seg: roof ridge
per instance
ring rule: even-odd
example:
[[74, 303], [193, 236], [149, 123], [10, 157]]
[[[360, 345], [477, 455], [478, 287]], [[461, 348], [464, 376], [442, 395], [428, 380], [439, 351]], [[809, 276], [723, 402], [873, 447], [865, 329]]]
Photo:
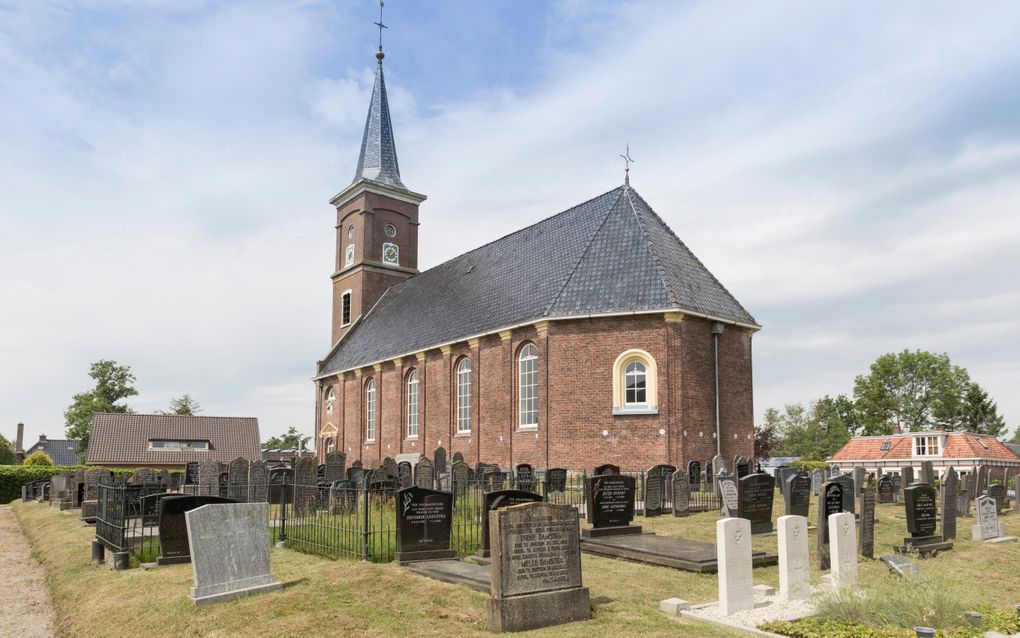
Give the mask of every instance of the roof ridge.
[[654, 210], [640, 195], [636, 190], [630, 189], [645, 207], [660, 223], [666, 230], [690, 255], [702, 268], [715, 283], [720, 287], [747, 316], [751, 318], [753, 323], [758, 326], [757, 321], [753, 316], [732, 293], [697, 256], [676, 234], [673, 230]]
[[95, 412], [94, 416], [108, 415], [138, 417], [185, 417], [211, 419], [230, 419], [234, 420], [241, 419], [256, 419], [259, 417], [249, 416], [233, 416], [211, 415], [195, 415], [197, 414], [186, 415], [150, 413], [124, 412]]
[[542, 312], [542, 316], [548, 316], [550, 311], [555, 305], [562, 295], [567, 286], [576, 273], [595, 240], [599, 236], [608, 220], [612, 215], [624, 194], [627, 188], [621, 188], [621, 192], [611, 206], [609, 206], [603, 219], [595, 230], [588, 239], [576, 262], [573, 267], [564, 279], [557, 292], [550, 302]]
[[632, 213], [637, 221], [647, 248], [651, 256], [659, 278], [670, 300], [674, 306], [679, 306], [678, 296], [668, 283], [665, 276], [665, 269], [649, 235], [645, 220], [638, 213], [630, 196], [632, 192], [637, 195], [636, 191], [629, 187], [624, 190], [627, 195], [627, 201], [631, 208]]

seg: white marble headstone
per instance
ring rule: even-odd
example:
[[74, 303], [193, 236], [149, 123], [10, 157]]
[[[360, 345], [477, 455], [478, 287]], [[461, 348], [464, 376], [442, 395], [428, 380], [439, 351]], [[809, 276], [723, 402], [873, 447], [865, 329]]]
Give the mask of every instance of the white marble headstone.
[[781, 601], [808, 599], [811, 592], [809, 576], [808, 521], [804, 516], [786, 515], [777, 519], [779, 558], [779, 597]]
[[857, 575], [857, 539], [855, 519], [854, 514], [848, 511], [829, 515], [828, 519], [831, 559], [831, 572], [833, 584], [836, 588], [841, 588], [853, 583]]
[[753, 609], [754, 605], [753, 590], [752, 563], [751, 528], [749, 520], [738, 518], [725, 518], [717, 521], [716, 529], [719, 599], [720, 612], [724, 615], [730, 615], [739, 611]]
[[208, 504], [185, 513], [195, 585], [191, 590], [190, 598], [197, 604], [227, 600], [250, 594], [273, 590], [282, 587], [270, 572], [269, 555], [268, 502], [256, 503]]
[[972, 526], [972, 536], [973, 540], [990, 540], [998, 537], [1002, 535], [1002, 529], [998, 520], [997, 509], [997, 505], [994, 498], [986, 495], [977, 497], [976, 506], [976, 513], [978, 525]]

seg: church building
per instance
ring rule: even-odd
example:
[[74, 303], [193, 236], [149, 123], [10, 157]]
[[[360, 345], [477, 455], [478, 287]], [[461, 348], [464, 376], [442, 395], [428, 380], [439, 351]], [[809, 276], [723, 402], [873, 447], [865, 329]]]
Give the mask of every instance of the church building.
[[752, 336], [761, 327], [625, 180], [623, 184], [553, 216], [424, 271], [418, 269], [419, 226], [429, 220], [419, 209], [427, 197], [406, 187], [400, 174], [386, 93], [380, 47], [373, 91], [354, 180], [329, 202], [336, 210], [331, 349], [317, 365], [315, 446], [319, 460], [337, 450], [371, 468], [386, 458], [415, 452], [431, 457], [437, 447], [463, 454], [465, 461], [579, 470], [609, 462], [634, 471], [662, 463], [686, 468], [691, 461], [705, 465], [714, 455], [753, 457]]

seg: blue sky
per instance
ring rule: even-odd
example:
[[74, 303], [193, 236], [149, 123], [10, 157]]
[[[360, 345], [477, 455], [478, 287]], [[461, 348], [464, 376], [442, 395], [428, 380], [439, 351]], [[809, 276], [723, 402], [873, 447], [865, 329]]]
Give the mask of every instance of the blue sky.
[[[386, 71], [404, 183], [430, 197], [421, 210], [420, 263], [425, 268], [615, 187], [623, 179], [619, 152], [630, 142], [635, 187], [765, 328], [755, 338], [755, 410], [852, 390], [853, 378], [884, 352], [916, 347], [947, 353], [993, 394], [1011, 427], [1020, 426], [1020, 179], [1020, 7], [1014, 3], [866, 2], [843, 5], [802, 2], [389, 2], [386, 8]], [[88, 363], [106, 357], [133, 366], [141, 394], [129, 402], [138, 411], [162, 410], [173, 396], [191, 392], [209, 414], [258, 416], [265, 437], [294, 425], [311, 432], [314, 362], [327, 352], [334, 215], [327, 201], [352, 179], [372, 78], [378, 5], [371, 0], [318, 2], [0, 2], [0, 433], [12, 437], [16, 421], [25, 420], [29, 438], [63, 433], [62, 413], [74, 393], [89, 388]]]

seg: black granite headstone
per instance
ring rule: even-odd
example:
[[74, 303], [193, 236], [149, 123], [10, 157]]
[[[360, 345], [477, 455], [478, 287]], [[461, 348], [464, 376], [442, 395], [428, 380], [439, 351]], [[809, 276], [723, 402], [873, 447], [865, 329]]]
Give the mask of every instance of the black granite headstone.
[[481, 546], [477, 553], [483, 557], [488, 557], [490, 553], [489, 520], [489, 512], [497, 509], [525, 503], [541, 502], [544, 500], [542, 496], [534, 493], [520, 490], [499, 490], [484, 493], [484, 508], [482, 514], [482, 523]]
[[421, 488], [412, 486], [399, 490], [396, 497], [397, 516], [395, 560], [400, 564], [421, 560], [449, 559], [454, 557], [454, 552], [450, 548], [450, 544], [453, 510], [453, 493]]
[[604, 464], [597, 467], [593, 469], [593, 476], [599, 476], [607, 474], [619, 474], [620, 470], [619, 466], [611, 464]]
[[592, 526], [592, 530], [583, 530], [584, 537], [638, 533], [642, 528], [630, 525], [634, 515], [635, 479], [632, 475], [598, 475], [587, 480], [587, 520]]
[[445, 474], [447, 470], [447, 453], [444, 447], [438, 447], [434, 453], [434, 468], [436, 475]]
[[514, 475], [515, 479], [515, 488], [519, 490], [530, 491], [534, 491], [534, 472], [533, 467], [529, 464], [523, 463], [516, 466]]
[[819, 498], [817, 533], [817, 553], [820, 564], [820, 569], [825, 570], [830, 568], [828, 522], [829, 515], [844, 512], [844, 487], [839, 483], [831, 480], [824, 483], [820, 491]]
[[908, 532], [915, 537], [931, 536], [935, 534], [937, 522], [937, 494], [935, 489], [926, 483], [916, 483], [904, 490], [907, 525]]
[[785, 514], [788, 515], [808, 516], [811, 493], [811, 477], [806, 471], [800, 471], [790, 475], [787, 479], [788, 485], [785, 491]]
[[190, 553], [185, 516], [185, 512], [208, 504], [236, 502], [230, 499], [213, 496], [187, 495], [171, 495], [162, 499], [160, 505], [158, 528], [160, 547], [160, 556], [156, 558], [158, 564], [165, 565], [190, 562]]
[[701, 482], [701, 464], [697, 461], [693, 461], [688, 464], [688, 469], [687, 473], [689, 482], [692, 490], [699, 490]]
[[772, 513], [775, 490], [775, 478], [765, 473], [756, 473], [744, 477], [738, 480], [738, 501], [737, 516], [751, 521], [751, 534], [763, 534], [772, 532]]
[[884, 475], [878, 479], [877, 486], [878, 503], [885, 504], [894, 502], [894, 498], [895, 488], [893, 478], [889, 475]]
[[566, 492], [567, 470], [560, 468], [553, 468], [546, 471], [545, 479], [546, 483], [546, 493], [551, 494], [555, 492]]

